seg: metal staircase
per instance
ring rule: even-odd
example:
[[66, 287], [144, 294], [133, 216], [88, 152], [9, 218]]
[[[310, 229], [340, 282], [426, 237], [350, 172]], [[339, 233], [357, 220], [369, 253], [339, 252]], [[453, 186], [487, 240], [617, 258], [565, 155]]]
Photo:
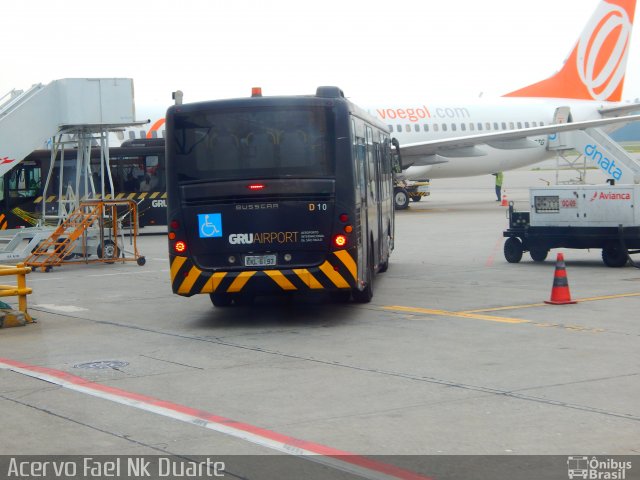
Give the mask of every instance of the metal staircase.
[[618, 144], [613, 140], [600, 128], [587, 128], [589, 129], [566, 132], [550, 139], [548, 150], [567, 151], [574, 148], [582, 158], [591, 162], [617, 183], [624, 184], [640, 184], [640, 162], [634, 158]]
[[75, 250], [78, 242], [86, 233], [88, 229], [95, 225], [100, 221], [102, 214], [102, 210], [98, 204], [90, 207], [82, 206], [72, 212], [53, 232], [49, 237], [38, 245], [24, 263], [29, 266], [46, 268], [61, 265]]

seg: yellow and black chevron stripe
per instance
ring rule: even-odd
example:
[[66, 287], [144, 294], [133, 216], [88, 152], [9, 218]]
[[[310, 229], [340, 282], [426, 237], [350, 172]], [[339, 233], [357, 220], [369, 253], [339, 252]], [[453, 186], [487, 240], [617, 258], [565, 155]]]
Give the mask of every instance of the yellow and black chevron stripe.
[[[134, 192], [130, 193], [122, 192], [124, 193], [119, 193], [114, 196], [110, 194], [104, 195], [106, 200], [112, 199], [121, 200], [123, 199], [128, 200], [161, 199], [167, 199], [167, 192]], [[46, 203], [51, 203], [57, 201], [58, 197], [57, 195], [51, 195], [46, 198]], [[33, 203], [41, 203], [44, 197], [40, 196], [34, 199]], [[91, 198], [94, 199], [100, 199], [102, 194], [97, 194]], [[65, 201], [65, 196], [61, 198]], [[86, 198], [81, 199], [86, 201]]]
[[324, 263], [317, 267], [297, 269], [260, 270], [225, 272], [205, 272], [194, 266], [189, 257], [171, 256], [171, 278], [173, 292], [183, 296], [191, 296], [196, 294], [215, 293], [237, 293], [241, 292], [268, 293], [320, 290], [350, 289], [355, 287], [357, 282], [357, 265], [351, 254], [346, 250], [341, 250], [332, 253]]

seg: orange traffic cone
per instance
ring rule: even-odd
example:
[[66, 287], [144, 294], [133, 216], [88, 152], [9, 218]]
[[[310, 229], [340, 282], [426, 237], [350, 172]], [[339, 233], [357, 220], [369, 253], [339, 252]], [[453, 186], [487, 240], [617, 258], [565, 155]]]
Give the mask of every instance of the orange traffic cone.
[[554, 280], [551, 295], [551, 299], [545, 303], [554, 305], [573, 304], [577, 303], [571, 299], [563, 254], [558, 252], [554, 276]]
[[502, 200], [500, 206], [507, 207], [508, 205], [506, 193], [506, 191], [504, 192], [502, 196]]

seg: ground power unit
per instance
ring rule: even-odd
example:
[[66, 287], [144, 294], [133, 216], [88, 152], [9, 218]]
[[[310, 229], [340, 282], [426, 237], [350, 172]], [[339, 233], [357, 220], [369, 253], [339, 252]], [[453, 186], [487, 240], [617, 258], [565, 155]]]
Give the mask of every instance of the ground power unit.
[[529, 252], [533, 261], [540, 262], [545, 260], [550, 250], [555, 248], [602, 249], [602, 260], [609, 267], [622, 267], [628, 263], [630, 254], [638, 253], [640, 246], [640, 185], [568, 185], [550, 187], [534, 188], [530, 189], [530, 211], [516, 211], [512, 202], [508, 209], [509, 228], [503, 232], [505, 238], [504, 255], [506, 260], [511, 263], [518, 263], [522, 258], [524, 252]]

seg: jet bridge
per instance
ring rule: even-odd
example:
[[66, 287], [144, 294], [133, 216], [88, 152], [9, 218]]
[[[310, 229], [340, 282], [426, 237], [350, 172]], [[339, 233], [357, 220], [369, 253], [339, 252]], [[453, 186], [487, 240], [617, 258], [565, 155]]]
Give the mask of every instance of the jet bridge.
[[46, 85], [40, 84], [34, 85], [26, 91], [13, 90], [0, 98], [0, 177], [33, 151], [43, 146], [47, 140], [62, 132], [80, 126], [92, 125], [110, 129], [135, 124], [135, 112], [133, 90], [133, 80], [124, 78], [105, 78], [93, 79], [58, 79]]

